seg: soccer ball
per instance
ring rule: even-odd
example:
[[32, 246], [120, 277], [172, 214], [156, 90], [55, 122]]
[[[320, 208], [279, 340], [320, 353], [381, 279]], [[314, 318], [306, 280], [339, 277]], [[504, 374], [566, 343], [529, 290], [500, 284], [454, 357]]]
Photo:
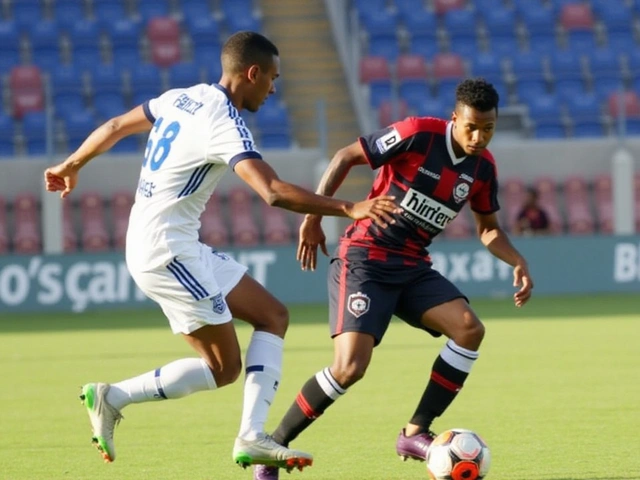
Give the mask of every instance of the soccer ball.
[[438, 435], [428, 449], [427, 458], [427, 471], [431, 480], [481, 480], [487, 475], [490, 465], [490, 452], [486, 443], [475, 433], [469, 430], [456, 428], [445, 431]]

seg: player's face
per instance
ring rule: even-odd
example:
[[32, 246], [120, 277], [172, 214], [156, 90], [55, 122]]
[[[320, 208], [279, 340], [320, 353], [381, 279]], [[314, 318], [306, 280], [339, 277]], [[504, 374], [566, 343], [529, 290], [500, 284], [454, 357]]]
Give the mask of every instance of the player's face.
[[280, 63], [279, 57], [273, 55], [273, 60], [267, 69], [263, 69], [256, 65], [252, 66], [249, 72], [249, 77], [251, 80], [251, 86], [245, 99], [245, 103], [244, 108], [252, 112], [256, 112], [271, 94], [275, 93], [276, 89], [275, 84], [275, 80], [279, 77], [280, 73], [279, 69]]
[[490, 142], [494, 134], [497, 117], [495, 109], [485, 112], [479, 111], [467, 105], [459, 104], [453, 113], [452, 120], [454, 127], [453, 134], [456, 141], [466, 155], [480, 155]]

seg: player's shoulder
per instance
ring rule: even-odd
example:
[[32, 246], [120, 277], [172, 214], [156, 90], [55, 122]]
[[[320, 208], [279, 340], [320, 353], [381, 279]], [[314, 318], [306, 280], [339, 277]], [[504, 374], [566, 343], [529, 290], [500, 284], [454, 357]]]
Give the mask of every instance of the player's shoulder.
[[434, 117], [430, 117], [410, 116], [401, 121], [394, 124], [394, 128], [396, 128], [403, 138], [420, 133], [428, 133], [445, 135], [448, 122], [446, 120]]
[[480, 156], [481, 159], [488, 162], [489, 163], [493, 166], [494, 166], [495, 168], [496, 164], [495, 158], [490, 150], [486, 149], [485, 149]]

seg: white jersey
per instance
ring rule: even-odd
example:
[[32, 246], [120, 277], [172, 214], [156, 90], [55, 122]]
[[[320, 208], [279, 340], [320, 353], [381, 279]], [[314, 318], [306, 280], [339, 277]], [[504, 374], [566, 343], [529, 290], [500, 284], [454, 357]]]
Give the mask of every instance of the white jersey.
[[200, 218], [207, 202], [223, 174], [241, 160], [249, 158], [262, 159], [255, 147], [252, 135], [236, 108], [232, 104], [225, 89], [219, 85], [200, 84], [184, 89], [172, 89], [143, 105], [146, 116], [154, 123], [148, 139], [134, 204], [130, 216], [126, 242], [127, 262], [130, 268], [143, 271], [152, 269], [166, 264], [179, 255], [187, 255], [198, 250]]

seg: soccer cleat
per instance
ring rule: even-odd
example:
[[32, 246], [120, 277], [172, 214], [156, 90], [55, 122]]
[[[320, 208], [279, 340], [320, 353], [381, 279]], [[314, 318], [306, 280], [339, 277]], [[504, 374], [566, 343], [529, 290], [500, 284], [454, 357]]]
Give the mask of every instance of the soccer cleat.
[[277, 467], [273, 467], [264, 465], [255, 465], [253, 473], [253, 480], [279, 480], [279, 470]]
[[248, 466], [257, 464], [286, 469], [289, 472], [295, 468], [302, 470], [305, 466], [312, 466], [313, 456], [307, 453], [287, 448], [274, 441], [271, 436], [261, 432], [256, 440], [252, 441], [245, 440], [238, 437], [236, 439], [233, 451], [233, 458], [236, 463], [244, 468]]
[[115, 461], [115, 448], [113, 439], [114, 429], [123, 417], [119, 411], [106, 402], [106, 395], [109, 390], [110, 386], [104, 383], [90, 383], [83, 386], [80, 399], [87, 409], [91, 423], [93, 433], [92, 442], [101, 454], [106, 463]]
[[431, 431], [411, 436], [406, 436], [403, 428], [397, 437], [396, 448], [397, 453], [404, 462], [409, 458], [421, 461], [426, 461], [427, 452], [436, 435]]

